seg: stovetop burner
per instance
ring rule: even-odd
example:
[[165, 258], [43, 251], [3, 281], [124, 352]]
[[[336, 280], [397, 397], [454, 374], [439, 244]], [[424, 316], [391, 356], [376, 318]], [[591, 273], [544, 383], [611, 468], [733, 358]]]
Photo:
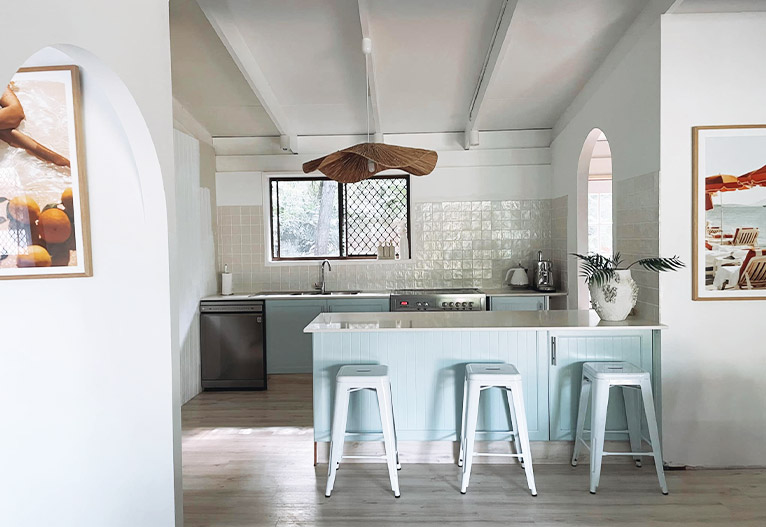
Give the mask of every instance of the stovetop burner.
[[425, 294], [423, 295], [444, 294], [482, 294], [478, 288], [445, 288], [441, 289], [409, 289], [395, 290], [392, 294], [410, 295]]
[[390, 311], [482, 311], [486, 309], [486, 295], [477, 288], [457, 288], [453, 289], [445, 288], [443, 289], [415, 289], [397, 290], [392, 293], [390, 303]]

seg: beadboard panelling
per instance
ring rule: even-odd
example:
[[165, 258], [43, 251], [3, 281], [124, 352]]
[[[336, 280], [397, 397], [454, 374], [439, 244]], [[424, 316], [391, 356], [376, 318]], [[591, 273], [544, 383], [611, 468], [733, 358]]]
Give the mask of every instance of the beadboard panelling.
[[200, 298], [215, 291], [215, 267], [210, 198], [208, 191], [200, 188], [200, 160], [199, 141], [181, 132], [174, 130], [176, 216], [178, 228], [175, 236], [179, 254], [183, 256], [183, 261], [175, 272], [174, 280], [179, 312], [179, 341], [181, 345], [181, 399], [183, 404], [201, 391], [199, 320], [198, 306]]
[[[405, 332], [397, 333], [372, 331], [347, 333], [314, 333], [314, 432], [316, 441], [329, 441], [336, 376], [340, 366], [346, 364], [384, 364], [389, 367], [397, 432], [400, 440], [455, 441], [460, 426], [465, 366], [466, 362], [503, 362], [515, 364], [523, 378], [524, 398], [531, 440], [548, 440], [547, 347], [538, 343], [538, 333], [534, 331], [460, 332]], [[502, 392], [494, 389], [483, 392], [478, 423], [479, 439], [508, 439], [510, 424], [507, 403]], [[351, 394], [347, 431], [357, 434], [348, 439], [374, 439], [381, 428], [376, 396], [370, 391]]]

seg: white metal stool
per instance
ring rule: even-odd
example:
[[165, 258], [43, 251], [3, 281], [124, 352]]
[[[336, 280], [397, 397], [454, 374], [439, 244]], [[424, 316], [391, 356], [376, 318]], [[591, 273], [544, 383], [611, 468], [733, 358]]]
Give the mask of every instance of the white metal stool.
[[[528, 486], [533, 496], [537, 495], [534, 478], [528, 430], [522, 390], [522, 378], [515, 366], [508, 364], [474, 364], [466, 364], [466, 381], [464, 387], [463, 410], [460, 451], [458, 465], [463, 467], [461, 486], [461, 493], [466, 493], [470, 478], [473, 456], [517, 457], [525, 469]], [[474, 452], [475, 436], [481, 391], [494, 387], [504, 389], [507, 394], [516, 454], [482, 453]]]
[[[604, 455], [616, 455], [633, 456], [637, 466], [641, 466], [641, 456], [647, 455], [653, 457], [662, 493], [669, 494], [665, 478], [657, 423], [649, 373], [628, 362], [585, 362], [583, 366], [582, 381], [572, 465], [576, 466], [581, 444], [590, 451], [590, 492], [594, 495], [599, 484], [602, 461]], [[621, 386], [624, 396], [631, 452], [605, 452], [604, 447], [609, 393], [611, 386]], [[650, 451], [642, 451], [641, 416], [641, 395], [642, 397], [649, 434]], [[584, 424], [592, 391], [591, 430], [584, 430]], [[590, 433], [590, 444], [586, 443], [584, 436], [585, 431]]]
[[[336, 388], [327, 484], [326, 489], [326, 497], [330, 497], [333, 489], [337, 470], [343, 457], [354, 458], [386, 459], [388, 467], [390, 481], [395, 497], [400, 497], [397, 469], [401, 468], [398, 456], [398, 446], [396, 437], [390, 381], [388, 374], [388, 367], [384, 365], [347, 365], [341, 367], [336, 378]], [[386, 454], [382, 456], [343, 456], [343, 448], [345, 439], [349, 400], [350, 393], [362, 390], [372, 390], [376, 392], [379, 408]]]

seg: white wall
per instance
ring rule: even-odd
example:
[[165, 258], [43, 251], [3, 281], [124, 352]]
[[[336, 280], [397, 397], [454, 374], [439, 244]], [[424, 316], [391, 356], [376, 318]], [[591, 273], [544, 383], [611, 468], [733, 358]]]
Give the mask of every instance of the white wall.
[[692, 302], [691, 297], [691, 227], [692, 179], [691, 127], [697, 125], [766, 124], [766, 61], [763, 53], [766, 48], [766, 14], [667, 15], [662, 18], [662, 133], [660, 214], [661, 250], [663, 254], [678, 254], [690, 265], [679, 275], [661, 276], [660, 293], [662, 321], [670, 326], [663, 334], [663, 374], [665, 458], [672, 463], [709, 466], [766, 465], [763, 439], [766, 435], [766, 348], [763, 337], [763, 323], [766, 312], [766, 301], [734, 301]]
[[[660, 15], [671, 2], [667, 0], [654, 0], [649, 4], [555, 126], [552, 146], [552, 197], [568, 196], [567, 252], [587, 251], [587, 237], [580, 241], [585, 243], [578, 247], [578, 224], [587, 226], [586, 203], [582, 201], [578, 204], [578, 194], [582, 200], [587, 190], [587, 170], [590, 160], [586, 160], [585, 169], [578, 181], [578, 165], [581, 152], [588, 134], [595, 128], [601, 129], [608, 139], [612, 155], [613, 178], [615, 195], [613, 200], [619, 199], [619, 182], [659, 173], [660, 65]], [[570, 308], [577, 309], [579, 296], [573, 293], [581, 287], [575, 260], [569, 257], [567, 270]], [[640, 271], [633, 273], [641, 288], [641, 295], [657, 296], [656, 276], [642, 278]], [[615, 236], [615, 249], [624, 253], [635, 251], [634, 245]], [[656, 188], [647, 190], [647, 200], [654, 196], [655, 204], [644, 204], [654, 208], [653, 215], [656, 220]], [[619, 230], [619, 224], [632, 218], [614, 216], [615, 230]], [[643, 250], [656, 251], [656, 247], [643, 247]]]
[[0, 78], [4, 83], [25, 60], [43, 47], [55, 43], [83, 68], [86, 162], [90, 200], [94, 276], [90, 278], [2, 281], [0, 368], [6, 373], [0, 387], [0, 410], [3, 432], [0, 436], [0, 504], [3, 525], [24, 526], [168, 526], [181, 517], [179, 391], [175, 321], [172, 317], [168, 267], [175, 255], [167, 237], [168, 223], [173, 224], [173, 157], [167, 4], [166, 0], [135, 0], [128, 3], [45, 0], [16, 4], [0, 18]]
[[[462, 145], [463, 134], [393, 134], [384, 136], [386, 143], [434, 149], [440, 154], [437, 166], [430, 175], [411, 178], [412, 202], [524, 199], [550, 199], [551, 175], [550, 130], [520, 130], [509, 132], [484, 132], [480, 134], [480, 145], [466, 152]], [[217, 160], [216, 186], [219, 206], [250, 206], [263, 204], [263, 195], [259, 180], [264, 172], [281, 172], [302, 173], [302, 163], [367, 139], [356, 136], [299, 137], [299, 155], [281, 153], [277, 138], [214, 138]]]

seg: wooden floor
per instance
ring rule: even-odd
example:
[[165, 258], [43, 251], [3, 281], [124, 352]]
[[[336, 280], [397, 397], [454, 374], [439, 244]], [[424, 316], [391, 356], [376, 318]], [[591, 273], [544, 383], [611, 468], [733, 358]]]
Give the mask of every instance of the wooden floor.
[[597, 496], [588, 494], [588, 464], [574, 468], [567, 465], [535, 465], [538, 498], [527, 493], [523, 471], [517, 466], [475, 465], [468, 494], [459, 494], [458, 467], [447, 464], [404, 465], [399, 474], [402, 497], [396, 500], [390, 492], [385, 464], [344, 465], [339, 472], [332, 498], [324, 498], [326, 464], [314, 468], [311, 405], [311, 377], [304, 375], [271, 376], [267, 392], [205, 392], [183, 407], [183, 470], [185, 527], [210, 526], [312, 526], [479, 525], [483, 526], [516, 524], [593, 526], [600, 525], [640, 526], [653, 525], [741, 525], [766, 526], [766, 470], [707, 470], [667, 472], [670, 496], [661, 495], [651, 463], [639, 470], [630, 464], [605, 466]]

